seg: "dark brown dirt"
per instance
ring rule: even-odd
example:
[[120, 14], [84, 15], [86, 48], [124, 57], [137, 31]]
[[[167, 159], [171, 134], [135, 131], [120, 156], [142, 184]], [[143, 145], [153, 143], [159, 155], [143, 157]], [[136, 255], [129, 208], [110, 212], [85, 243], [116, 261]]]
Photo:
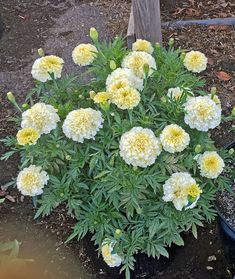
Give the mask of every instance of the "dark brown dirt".
[[[76, 44], [88, 40], [87, 35], [90, 27], [95, 26], [100, 32], [102, 37], [109, 38], [119, 33], [126, 34], [131, 1], [123, 0], [97, 0], [93, 1], [63, 0], [40, 0], [36, 1], [24, 0], [0, 0], [0, 7], [6, 29], [0, 43], [0, 93], [1, 115], [0, 138], [10, 134], [15, 134], [15, 125], [7, 120], [16, 113], [8, 103], [5, 94], [10, 90], [14, 92], [19, 102], [23, 102], [25, 94], [33, 85], [30, 73], [31, 66], [36, 56], [36, 50], [42, 46], [46, 51], [63, 57], [66, 62], [65, 72], [70, 73], [78, 70], [71, 62], [71, 50]], [[42, 264], [43, 268], [49, 268], [45, 263], [53, 261], [57, 264], [52, 268], [54, 278], [78, 278], [81, 272], [81, 278], [120, 278], [116, 269], [111, 269], [106, 266], [102, 259], [98, 259], [96, 249], [90, 241], [88, 237], [79, 243], [75, 241], [67, 245], [63, 244], [69, 234], [74, 223], [73, 219], [67, 217], [64, 209], [60, 208], [49, 217], [35, 221], [33, 220], [34, 212], [31, 203], [27, 198], [22, 204], [16, 194], [16, 203], [6, 202], [0, 209], [0, 240], [17, 239], [22, 242], [22, 257], [32, 257], [41, 262], [41, 257], [36, 257], [37, 251], [42, 251], [41, 256], [47, 253], [46, 259]], [[215, 222], [201, 230], [197, 241], [190, 235], [185, 235], [185, 247], [172, 249], [172, 256], [170, 261], [163, 259], [159, 262], [142, 255], [137, 258], [136, 272], [131, 278], [163, 279], [222, 279], [231, 278], [233, 271], [223, 254], [217, 226]], [[188, 49], [192, 48], [205, 52], [209, 58], [209, 69], [202, 75], [207, 79], [207, 89], [214, 85], [218, 87], [218, 94], [221, 100], [224, 112], [228, 115], [235, 103], [235, 59], [234, 55], [235, 43], [235, 27], [186, 27], [188, 28], [163, 30], [164, 45], [166, 45], [170, 37], [175, 37], [176, 45]], [[235, 16], [233, 1], [210, 1], [176, 0], [176, 7], [163, 5], [162, 15], [163, 21], [185, 18], [199, 18]], [[0, 161], [0, 181], [2, 186], [17, 174], [17, 157], [6, 163]], [[230, 142], [235, 137], [228, 131], [232, 123], [228, 123], [219, 127], [213, 135], [218, 145], [224, 145]], [[216, 74], [220, 71], [224, 71], [232, 77], [229, 81], [219, 80]], [[216, 261], [208, 262], [208, 256], [216, 256]], [[81, 270], [79, 266], [85, 267], [85, 275]], [[5, 152], [4, 148], [0, 145], [0, 153]], [[29, 247], [35, 249], [32, 255]]]

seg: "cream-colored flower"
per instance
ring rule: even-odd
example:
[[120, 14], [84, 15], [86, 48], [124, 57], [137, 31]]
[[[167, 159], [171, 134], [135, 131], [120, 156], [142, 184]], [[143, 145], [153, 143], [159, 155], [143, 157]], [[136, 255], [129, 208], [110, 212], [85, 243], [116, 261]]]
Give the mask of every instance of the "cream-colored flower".
[[188, 70], [195, 73], [199, 73], [205, 70], [206, 70], [207, 66], [207, 60], [206, 56], [202, 53], [198, 51], [192, 51], [188, 53], [187, 53], [184, 60], [184, 65], [187, 69]]
[[36, 59], [36, 60], [33, 65], [31, 73], [34, 79], [39, 80], [37, 81], [45, 82], [52, 79], [51, 75], [49, 74], [53, 74], [55, 79], [60, 78], [64, 62], [65, 61], [61, 58], [57, 56], [51, 55], [47, 56], [46, 56]]
[[57, 111], [53, 106], [45, 104], [46, 103], [37, 103], [34, 105], [29, 109], [24, 112], [23, 111], [22, 118], [21, 127], [24, 128], [33, 128], [37, 130], [40, 134], [47, 134], [57, 127], [57, 122], [61, 121], [60, 120], [58, 114], [57, 116]]
[[183, 90], [181, 88], [177, 87], [176, 88], [172, 88], [168, 89], [167, 97], [168, 96], [170, 98], [177, 100], [182, 96], [183, 92]]
[[221, 107], [214, 102], [209, 96], [200, 96], [198, 97], [191, 97], [187, 100], [185, 104], [185, 109], [186, 113], [184, 119], [186, 124], [188, 124], [192, 129], [194, 128], [200, 131], [207, 131], [216, 127], [220, 124], [221, 120]]
[[125, 109], [132, 109], [138, 105], [140, 101], [140, 94], [136, 89], [126, 86], [128, 87], [126, 87], [119, 89], [115, 92], [116, 91], [110, 92], [110, 97], [111, 103], [115, 104], [117, 107], [124, 110]]
[[155, 137], [155, 136], [152, 130], [140, 127], [134, 127], [129, 131], [123, 134], [121, 138], [119, 146], [120, 150], [120, 155], [123, 159], [128, 165], [136, 166], [144, 168], [153, 164], [161, 152], [162, 148], [159, 139]]
[[190, 138], [188, 134], [189, 133], [186, 133], [184, 129], [179, 126], [175, 124], [171, 124], [171, 125], [166, 126], [163, 130], [160, 135], [160, 140], [164, 150], [171, 153], [180, 152], [184, 150], [189, 144], [190, 142]]
[[167, 180], [163, 186], [164, 196], [163, 195], [163, 200], [167, 202], [173, 202], [174, 205], [176, 209], [181, 211], [183, 208], [188, 209], [195, 207], [198, 200], [202, 191], [198, 185], [196, 183], [195, 179], [193, 179], [189, 173], [185, 172], [179, 172], [171, 175], [171, 177]]
[[149, 54], [145, 52], [141, 51], [134, 51], [130, 53], [123, 59], [122, 66], [123, 68], [127, 68], [131, 69], [134, 73], [134, 74], [140, 78], [144, 78], [145, 73], [144, 72], [144, 68], [146, 64], [149, 68], [148, 76], [149, 74], [150, 76], [153, 72], [153, 70], [156, 70], [156, 63], [154, 58]]
[[66, 136], [66, 137], [70, 138], [75, 141], [82, 143], [83, 143], [84, 139], [94, 139], [95, 136], [100, 129], [103, 125], [104, 120], [100, 111], [94, 110], [90, 108], [80, 108], [82, 109], [75, 110], [70, 112], [67, 116], [63, 124], [63, 131]]
[[201, 175], [201, 176], [213, 179], [218, 177], [222, 172], [225, 165], [223, 159], [214, 151], [207, 151], [205, 152], [197, 158], [197, 160], [199, 167]]
[[95, 59], [97, 56], [98, 49], [93, 45], [91, 44], [80, 44], [76, 47], [75, 47], [72, 53], [72, 58], [75, 64], [82, 66], [90, 65]]
[[132, 70], [128, 69], [117, 68], [116, 70], [115, 70], [107, 77], [106, 82], [107, 91], [114, 91], [117, 89], [119, 89], [128, 86], [132, 87], [140, 91], [144, 90], [143, 89], [143, 79], [139, 78], [134, 74]]
[[23, 145], [32, 145], [36, 144], [36, 143], [40, 136], [38, 131], [33, 128], [24, 128], [20, 130], [19, 130], [16, 136], [18, 144]]
[[108, 92], [98, 92], [98, 93], [94, 95], [92, 99], [93, 99], [94, 103], [100, 104], [104, 104], [108, 103], [108, 102], [110, 99], [110, 93]]
[[102, 245], [101, 252], [104, 260], [108, 266], [109, 265], [111, 267], [116, 267], [120, 266], [122, 262], [122, 259], [117, 253], [113, 253], [114, 248], [115, 244], [116, 243], [107, 239], [102, 243]]
[[30, 196], [34, 196], [42, 194], [43, 192], [44, 185], [46, 185], [49, 179], [49, 178], [46, 172], [41, 169], [41, 167], [38, 167], [34, 165], [30, 165], [28, 168], [24, 168], [18, 175], [17, 180], [17, 187], [20, 192], [24, 195]]
[[140, 39], [137, 39], [135, 43], [132, 44], [132, 50], [135, 51], [143, 51], [147, 53], [152, 54], [154, 50], [151, 43], [149, 41]]

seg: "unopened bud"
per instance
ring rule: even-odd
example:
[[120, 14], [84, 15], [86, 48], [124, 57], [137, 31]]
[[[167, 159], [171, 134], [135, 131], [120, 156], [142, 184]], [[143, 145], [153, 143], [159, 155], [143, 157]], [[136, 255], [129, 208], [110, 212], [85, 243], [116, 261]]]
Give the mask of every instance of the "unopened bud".
[[228, 151], [229, 155], [233, 155], [234, 153], [234, 148], [230, 148], [232, 149], [228, 149], [230, 150]]
[[150, 68], [148, 64], [144, 64], [143, 68], [144, 72], [144, 73], [147, 77], [150, 69]]
[[66, 155], [65, 159], [66, 157], [66, 160], [70, 161], [71, 160], [71, 156], [70, 155]]
[[174, 46], [174, 42], [175, 42], [174, 38], [170, 38], [169, 41], [169, 46], [172, 47]]
[[26, 110], [30, 108], [29, 104], [25, 103], [22, 105], [22, 107], [25, 111]]
[[99, 35], [97, 31], [93, 26], [91, 29], [90, 27], [90, 38], [94, 41], [98, 41], [98, 37]]
[[115, 233], [117, 236], [121, 236], [122, 235], [122, 231], [119, 229], [117, 229], [116, 228]]
[[61, 146], [58, 144], [56, 144], [56, 148], [59, 148]]
[[232, 113], [232, 116], [235, 116], [235, 107], [233, 107], [232, 111], [231, 115]]
[[95, 91], [91, 91], [90, 90], [89, 95], [92, 100], [94, 98], [96, 94]]
[[44, 57], [45, 55], [45, 53], [43, 49], [41, 48], [39, 48], [37, 52], [38, 52], [38, 54], [40, 57]]
[[211, 87], [211, 94], [214, 95], [217, 93], [217, 88], [215, 87]]
[[196, 154], [197, 152], [197, 154], [202, 152], [202, 146], [198, 144], [198, 146], [197, 144], [194, 150]]
[[155, 45], [156, 49], [161, 49], [161, 44], [157, 42]]
[[7, 95], [8, 100], [13, 103], [15, 103], [15, 98], [12, 92], [8, 92]]
[[164, 103], [166, 103], [166, 97], [163, 96], [163, 98], [162, 96], [160, 100]]
[[180, 58], [183, 62], [186, 56], [186, 53], [184, 52], [182, 52], [180, 56]]
[[117, 68], [116, 64], [114, 60], [112, 60], [110, 61], [110, 65], [109, 65], [111, 70], [115, 70]]

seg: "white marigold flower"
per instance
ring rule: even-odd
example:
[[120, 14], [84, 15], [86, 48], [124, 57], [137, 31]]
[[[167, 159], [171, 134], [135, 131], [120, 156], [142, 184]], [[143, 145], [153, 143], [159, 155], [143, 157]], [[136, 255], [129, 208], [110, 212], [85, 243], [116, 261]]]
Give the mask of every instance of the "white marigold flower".
[[104, 260], [108, 266], [109, 265], [111, 267], [116, 267], [120, 266], [122, 262], [122, 258], [116, 253], [113, 253], [114, 248], [115, 244], [116, 243], [111, 241], [111, 243], [107, 238], [102, 244], [101, 252]]
[[172, 88], [168, 89], [167, 97], [168, 96], [170, 98], [177, 100], [182, 96], [183, 92], [183, 90], [181, 88], [177, 87], [176, 88]]
[[46, 185], [49, 179], [47, 172], [43, 171], [41, 168], [34, 165], [30, 165], [28, 168], [24, 168], [18, 175], [17, 180], [17, 187], [20, 192], [24, 195], [29, 196], [34, 196], [42, 194], [44, 186]]
[[171, 175], [171, 177], [167, 180], [163, 186], [164, 196], [163, 195], [163, 200], [167, 202], [173, 202], [174, 205], [176, 209], [181, 211], [183, 208], [188, 209], [195, 207], [198, 200], [202, 191], [198, 185], [196, 183], [195, 179], [193, 179], [189, 173], [185, 172], [179, 172]]
[[186, 112], [184, 120], [186, 124], [188, 124], [192, 129], [194, 128], [200, 131], [207, 131], [216, 127], [220, 124], [221, 120], [221, 107], [214, 102], [209, 96], [201, 96], [197, 97], [190, 97], [185, 104], [185, 110]]
[[57, 111], [53, 106], [45, 104], [46, 103], [37, 103], [34, 105], [29, 109], [24, 112], [23, 111], [22, 118], [21, 127], [24, 128], [33, 128], [37, 130], [40, 134], [47, 134], [57, 127], [57, 122], [61, 121], [60, 120], [59, 116], [57, 115]]
[[187, 53], [184, 60], [184, 65], [187, 69], [188, 70], [195, 73], [199, 73], [205, 70], [206, 70], [207, 66], [207, 60], [206, 56], [202, 53], [198, 51], [192, 51], [188, 53]]
[[90, 44], [80, 44], [76, 47], [75, 47], [72, 53], [72, 58], [75, 64], [82, 66], [90, 65], [95, 59], [97, 55], [98, 50], [97, 49], [94, 45]]
[[135, 43], [132, 44], [132, 50], [135, 51], [141, 51], [151, 54], [155, 51], [154, 50], [151, 43], [149, 41], [140, 39], [137, 39]]
[[123, 68], [127, 68], [131, 69], [134, 73], [134, 74], [140, 78], [144, 78], [145, 72], [144, 74], [144, 69], [145, 65], [149, 66], [149, 70], [148, 75], [150, 75], [154, 72], [152, 71], [157, 69], [156, 64], [154, 57], [147, 53], [142, 51], [134, 51], [130, 53], [123, 59], [122, 66]]
[[136, 89], [126, 86], [128, 87], [121, 88], [116, 91], [110, 92], [111, 93], [110, 96], [111, 103], [115, 104], [117, 107], [124, 110], [125, 109], [132, 109], [138, 105], [140, 101], [140, 94]]
[[160, 141], [154, 134], [152, 130], [146, 128], [138, 127], [134, 127], [129, 131], [123, 134], [121, 138], [119, 146], [120, 150], [120, 155], [127, 164], [130, 165], [145, 168], [153, 164], [157, 157], [161, 153], [162, 149]]
[[115, 70], [107, 77], [106, 82], [107, 91], [112, 91], [116, 89], [116, 88], [120, 89], [122, 86], [122, 88], [128, 86], [132, 87], [140, 91], [142, 91], [144, 86], [143, 85], [143, 79], [140, 78], [135, 75], [132, 70], [128, 69], [117, 68], [116, 70]]
[[171, 124], [171, 125], [166, 126], [163, 130], [160, 135], [160, 140], [164, 150], [171, 153], [180, 152], [184, 150], [189, 144], [190, 142], [190, 138], [188, 134], [189, 133], [186, 133], [184, 129], [179, 126], [175, 124]]
[[70, 112], [67, 116], [63, 124], [63, 131], [66, 136], [66, 137], [70, 138], [75, 141], [82, 143], [84, 142], [84, 139], [94, 139], [97, 133], [103, 125], [104, 120], [100, 111], [94, 110], [90, 108], [84, 108], [86, 109], [80, 108], [82, 109], [75, 110]]
[[57, 56], [51, 55], [48, 56], [46, 56], [36, 59], [32, 67], [31, 73], [34, 79], [39, 80], [37, 81], [45, 82], [52, 79], [53, 78], [49, 75], [52, 74], [53, 74], [55, 79], [60, 78], [64, 62], [65, 61], [61, 58]]
[[197, 160], [200, 171], [201, 176], [213, 179], [217, 178], [222, 172], [225, 165], [223, 159], [214, 151], [207, 151], [200, 155], [198, 156]]

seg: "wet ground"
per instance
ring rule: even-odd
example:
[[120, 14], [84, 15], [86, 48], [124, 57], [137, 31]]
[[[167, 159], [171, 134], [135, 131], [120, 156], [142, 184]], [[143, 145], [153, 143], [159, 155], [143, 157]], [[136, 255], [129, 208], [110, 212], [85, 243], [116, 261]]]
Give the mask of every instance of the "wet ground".
[[[108, 38], [118, 33], [126, 31], [130, 6], [130, 1], [122, 0], [105, 0], [89, 1], [67, 0], [0, 0], [0, 9], [5, 25], [5, 31], [0, 42], [0, 133], [0, 138], [15, 133], [15, 125], [8, 120], [16, 113], [8, 103], [5, 94], [9, 90], [13, 91], [19, 101], [23, 102], [25, 94], [33, 85], [30, 73], [31, 66], [36, 57], [37, 48], [43, 47], [48, 54], [54, 54], [65, 58], [65, 73], [79, 73], [78, 68], [73, 65], [71, 57], [71, 50], [79, 43], [88, 41], [88, 28], [95, 26], [100, 32], [101, 37]], [[67, 217], [64, 208], [59, 209], [49, 217], [37, 221], [33, 220], [34, 212], [31, 202], [27, 199], [22, 203], [19, 195], [12, 192], [16, 199], [15, 204], [8, 201], [0, 209], [0, 240], [17, 239], [22, 242], [21, 253], [22, 257], [33, 258], [42, 263], [42, 268], [50, 271], [55, 278], [67, 278], [71, 279], [86, 278], [95, 278], [112, 279], [121, 278], [116, 269], [109, 269], [97, 255], [96, 249], [90, 241], [88, 237], [79, 243], [75, 241], [65, 246], [64, 242], [68, 236], [74, 223], [73, 219]], [[163, 279], [222, 279], [231, 278], [233, 271], [232, 267], [223, 254], [223, 249], [216, 222], [201, 230], [197, 241], [190, 235], [185, 236], [185, 247], [172, 250], [172, 256], [170, 260], [155, 261], [144, 256], [139, 256], [137, 260], [136, 271], [132, 278]], [[217, 85], [219, 96], [222, 100], [224, 113], [228, 114], [235, 103], [235, 91], [234, 69], [227, 65], [235, 65], [234, 49], [235, 35], [235, 28], [231, 27], [220, 29], [210, 29], [202, 27], [188, 27], [183, 29], [173, 30], [163, 30], [164, 44], [171, 37], [175, 38], [176, 44], [188, 49], [192, 48], [205, 51], [210, 60], [208, 70], [204, 75], [208, 82], [208, 88], [213, 85]], [[219, 15], [222, 9], [225, 14], [233, 13], [234, 6], [229, 5], [225, 7], [216, 4], [214, 10], [210, 9], [212, 1], [176, 1], [181, 4], [178, 14], [172, 15], [176, 11], [163, 10], [163, 19], [188, 17], [189, 9], [199, 10], [200, 16], [195, 17], [206, 17], [206, 9], [212, 17]], [[0, 161], [0, 186], [4, 184], [17, 174], [17, 157], [6, 163]], [[228, 131], [231, 123], [218, 129], [214, 136], [217, 140], [217, 145], [224, 145], [230, 142], [233, 137]], [[231, 76], [231, 81], [218, 80], [216, 73], [222, 70], [228, 72]], [[207, 260], [210, 256], [215, 256], [216, 260], [211, 262]], [[0, 153], [4, 153], [4, 148], [0, 145]]]

